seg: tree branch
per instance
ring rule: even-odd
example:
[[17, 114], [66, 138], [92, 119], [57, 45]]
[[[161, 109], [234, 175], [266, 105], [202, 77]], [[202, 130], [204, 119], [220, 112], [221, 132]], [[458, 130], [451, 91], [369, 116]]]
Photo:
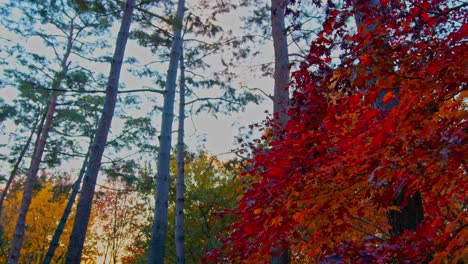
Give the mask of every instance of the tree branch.
[[246, 89], [252, 91], [258, 91], [268, 98], [272, 100], [273, 102], [274, 100], [274, 99], [272, 95], [266, 93], [266, 92], [259, 88], [250, 88], [244, 85], [245, 86], [241, 86], [242, 89]]
[[384, 234], [390, 237], [391, 235], [380, 227], [374, 224], [373, 224], [367, 220], [357, 216], [353, 216], [353, 218], [366, 224], [373, 226], [379, 230], [383, 234]]
[[[102, 93], [106, 93], [106, 91], [104, 90], [83, 90], [63, 89], [55, 89], [40, 87], [36, 87], [36, 88], [45, 90], [49, 91], [62, 92], [81, 93], [91, 94]], [[160, 90], [149, 88], [143, 88], [139, 89], [127, 90], [118, 91], [119, 94], [131, 93], [136, 92], [149, 92], [161, 94], [165, 94], [165, 90]]]
[[367, 232], [352, 225], [351, 226], [352, 228], [367, 235], [368, 235], [383, 241], [387, 241], [387, 239], [385, 238], [380, 237], [373, 234]]
[[203, 101], [216, 100], [228, 102], [233, 104], [237, 104], [240, 105], [240, 103], [220, 97], [201, 97], [185, 103], [185, 105], [189, 105], [194, 103], [198, 101]]

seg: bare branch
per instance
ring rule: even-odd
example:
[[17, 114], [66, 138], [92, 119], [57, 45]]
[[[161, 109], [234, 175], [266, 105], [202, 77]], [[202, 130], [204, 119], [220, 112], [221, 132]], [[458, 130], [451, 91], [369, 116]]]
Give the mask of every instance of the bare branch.
[[299, 57], [305, 60], [307, 60], [308, 59], [306, 55], [297, 53], [290, 53], [289, 56], [294, 56]]
[[[104, 90], [83, 90], [63, 89], [55, 89], [40, 87], [36, 87], [36, 88], [49, 91], [59, 92], [78, 93], [94, 94], [99, 93], [106, 93], [106, 91]], [[118, 91], [119, 94], [131, 93], [138, 92], [149, 92], [161, 94], [165, 94], [165, 91], [163, 90], [154, 89], [150, 88], [140, 88], [142, 89], [124, 90]]]
[[234, 101], [230, 100], [220, 97], [202, 97], [193, 100], [186, 103], [185, 104], [185, 105], [189, 105], [199, 101], [208, 101], [213, 100], [224, 101], [229, 103], [241, 105], [239, 102]]
[[274, 99], [272, 95], [268, 94], [260, 88], [250, 88], [244, 85], [245, 86], [241, 86], [242, 89], [246, 89], [252, 91], [258, 91], [268, 98], [272, 100], [273, 102], [274, 100]]
[[371, 223], [371, 222], [367, 220], [357, 216], [353, 216], [353, 218], [361, 222], [366, 224], [371, 225], [379, 230], [381, 233], [386, 235], [390, 237], [391, 235], [380, 227], [376, 225]]
[[365, 231], [352, 225], [351, 226], [352, 228], [367, 235], [368, 235], [383, 241], [388, 241], [386, 240], [388, 239], [384, 238], [378, 236]]

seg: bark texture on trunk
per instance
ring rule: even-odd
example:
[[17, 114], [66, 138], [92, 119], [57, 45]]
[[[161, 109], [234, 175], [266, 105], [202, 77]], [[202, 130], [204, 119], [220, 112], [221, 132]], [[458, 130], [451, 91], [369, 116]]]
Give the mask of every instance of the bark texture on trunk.
[[117, 97], [120, 74], [127, 42], [135, 4], [135, 0], [127, 0], [123, 7], [123, 15], [117, 40], [110, 71], [108, 82], [106, 89], [106, 94], [103, 111], [99, 121], [98, 125], [90, 151], [88, 166], [87, 167], [82, 189], [77, 206], [77, 210], [66, 257], [66, 263], [71, 264], [75, 263], [79, 264], [81, 259], [87, 229], [91, 212], [97, 178], [101, 165], [102, 156], [107, 142], [107, 139], [114, 113]]
[[185, 155], [184, 146], [184, 132], [185, 110], [185, 71], [183, 51], [183, 46], [182, 44], [180, 59], [180, 66], [179, 93], [180, 91], [179, 100], [179, 111], [178, 128], [177, 151], [177, 166], [176, 199], [175, 233], [176, 257], [176, 264], [185, 264], [184, 239], [184, 202], [185, 198], [184, 194], [185, 188], [185, 173], [184, 166], [185, 164], [184, 159]]
[[289, 79], [290, 71], [289, 66], [288, 47], [285, 23], [285, 14], [287, 3], [285, 0], [271, 0], [271, 21], [275, 63], [274, 78], [274, 114], [278, 115], [279, 127], [283, 126], [287, 123], [288, 119], [287, 111], [289, 103]]
[[168, 203], [170, 179], [170, 157], [172, 133], [172, 125], [174, 117], [174, 104], [178, 64], [180, 57], [180, 53], [182, 45], [182, 38], [181, 38], [183, 19], [185, 10], [185, 0], [179, 0], [178, 3], [174, 27], [173, 26], [174, 37], [172, 42], [169, 66], [167, 76], [165, 91], [160, 138], [160, 145], [158, 153], [158, 160], [156, 180], [156, 204], [154, 212], [154, 217], [148, 262], [150, 264], [160, 264], [164, 263], [165, 245], [167, 233], [168, 217]]
[[[271, 0], [271, 8], [270, 13], [274, 51], [275, 64], [274, 75], [274, 82], [273, 111], [275, 116], [277, 116], [276, 125], [281, 128], [285, 126], [288, 120], [287, 112], [289, 104], [289, 77], [290, 73], [288, 51], [287, 34], [285, 24], [285, 13], [287, 5], [287, 0]], [[284, 264], [290, 262], [289, 249], [287, 248], [277, 248], [272, 251], [272, 255], [271, 264]]]
[[[89, 154], [90, 150], [90, 146], [89, 146], [77, 179], [73, 185], [71, 193], [65, 209], [49, 245], [49, 247], [45, 257], [42, 263], [45, 264], [49, 264], [51, 261], [55, 253], [55, 251], [59, 244], [60, 238], [64, 230], [67, 221], [70, 215], [77, 196], [80, 189], [81, 183], [85, 173], [88, 162]], [[92, 138], [91, 141], [92, 143]]]

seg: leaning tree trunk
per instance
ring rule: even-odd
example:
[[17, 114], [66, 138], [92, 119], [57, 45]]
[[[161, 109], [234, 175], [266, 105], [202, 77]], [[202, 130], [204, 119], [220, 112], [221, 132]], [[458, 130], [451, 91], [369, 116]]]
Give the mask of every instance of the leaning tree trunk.
[[[273, 110], [275, 117], [277, 127], [282, 128], [286, 125], [288, 118], [287, 111], [289, 103], [289, 77], [290, 73], [288, 51], [287, 37], [285, 23], [285, 13], [287, 4], [287, 0], [271, 0], [271, 22], [275, 61], [274, 80], [274, 103]], [[280, 244], [279, 248], [275, 248], [272, 252], [272, 256], [271, 263], [278, 264], [289, 263], [289, 248], [283, 248]], [[278, 242], [282, 245], [282, 240]]]
[[[40, 119], [37, 119], [33, 126], [30, 134], [19, 155], [13, 167], [7, 182], [4, 189], [3, 190], [0, 199], [0, 216], [2, 215], [3, 205], [5, 199], [10, 186], [14, 179], [17, 173], [19, 166], [23, 160], [23, 159], [36, 132], [36, 129], [39, 127], [37, 136], [39, 136], [40, 130], [41, 130], [44, 123], [47, 112], [44, 112], [44, 113]], [[0, 236], [0, 240], [1, 242], [1, 238]]]
[[[421, 193], [416, 190], [416, 192], [410, 196], [405, 198], [404, 195], [406, 188], [404, 187], [397, 195], [392, 204], [400, 209], [398, 210], [391, 210], [387, 215], [388, 221], [391, 227], [390, 234], [396, 236], [400, 235], [407, 230], [414, 230], [423, 221], [424, 217]], [[355, 21], [358, 28], [362, 26], [366, 18], [366, 14], [360, 11], [363, 7], [363, 4], [367, 4], [369, 8], [373, 8], [379, 10], [382, 8], [379, 1], [373, 0], [366, 3], [362, 3], [361, 1], [354, 0]], [[380, 110], [389, 110], [398, 104], [398, 99], [394, 99], [393, 101], [386, 104], [382, 102], [385, 93], [380, 93], [375, 103], [375, 107]], [[374, 24], [367, 25], [369, 32], [377, 28], [378, 18]], [[376, 81], [375, 79], [371, 79], [366, 85], [370, 88]], [[394, 89], [396, 96], [398, 93], [398, 87]], [[370, 68], [368, 71], [371, 72]]]
[[[0, 197], [0, 218], [3, 210], [3, 204], [9, 189], [17, 173], [19, 167], [27, 151], [37, 128], [37, 137], [39, 137], [47, 114], [45, 111], [41, 118], [38, 118], [34, 124], [30, 134], [17, 159], [13, 167], [9, 177]], [[0, 223], [0, 245], [2, 242], [4, 230], [3, 226]]]
[[176, 264], [185, 264], [184, 241], [184, 198], [185, 182], [184, 159], [185, 155], [184, 150], [184, 132], [185, 110], [185, 70], [183, 52], [183, 46], [182, 44], [180, 59], [180, 81], [179, 85], [180, 89], [179, 109], [178, 132], [177, 147], [177, 171], [176, 194], [176, 202], [175, 209], [176, 213], [175, 220], [175, 235], [176, 257]]
[[18, 263], [21, 249], [23, 244], [26, 224], [26, 218], [32, 198], [34, 185], [36, 177], [42, 158], [48, 135], [52, 122], [57, 100], [57, 95], [55, 94], [50, 97], [48, 110], [44, 125], [40, 133], [36, 139], [35, 148], [31, 160], [29, 172], [28, 172], [24, 189], [19, 215], [17, 219], [10, 253], [8, 259], [8, 264], [14, 264]]
[[41, 162], [46, 143], [48, 138], [48, 134], [51, 127], [57, 103], [58, 91], [64, 78], [67, 73], [69, 64], [68, 61], [71, 51], [73, 43], [73, 27], [71, 27], [66, 50], [61, 62], [61, 71], [56, 74], [52, 86], [52, 94], [49, 101], [46, 117], [40, 132], [37, 136], [28, 174], [26, 180], [19, 215], [16, 224], [10, 253], [8, 259], [8, 264], [18, 263], [24, 239], [24, 235], [26, 224], [26, 216], [32, 199], [33, 189], [38, 170]]
[[[70, 215], [78, 193], [79, 192], [81, 183], [86, 170], [86, 167], [88, 163], [89, 154], [90, 150], [90, 145], [86, 154], [84, 158], [82, 166], [80, 170], [79, 175], [77, 179], [73, 185], [71, 193], [68, 201], [64, 211], [58, 225], [50, 242], [48, 250], [42, 264], [49, 264], [51, 261], [55, 253], [55, 251], [59, 244], [60, 238], [64, 230], [67, 221]], [[94, 141], [91, 137], [90, 142]]]
[[80, 262], [88, 225], [91, 212], [92, 203], [95, 191], [96, 180], [100, 169], [103, 154], [115, 109], [121, 68], [123, 63], [124, 54], [127, 42], [135, 4], [135, 0], [127, 0], [123, 8], [123, 16], [117, 40], [110, 71], [106, 92], [104, 106], [90, 151], [88, 167], [87, 167], [82, 189], [77, 206], [77, 210], [66, 257], [66, 263], [71, 264]]
[[168, 220], [168, 201], [169, 191], [170, 169], [170, 158], [172, 126], [174, 115], [174, 102], [178, 64], [180, 57], [180, 53], [182, 45], [182, 40], [181, 36], [183, 20], [185, 9], [185, 0], [179, 0], [176, 14], [175, 23], [173, 27], [174, 37], [172, 42], [169, 66], [168, 70], [164, 100], [162, 121], [160, 137], [160, 145], [158, 155], [158, 160], [156, 182], [156, 204], [154, 212], [154, 217], [148, 262], [151, 264], [160, 264], [164, 263], [165, 248]]

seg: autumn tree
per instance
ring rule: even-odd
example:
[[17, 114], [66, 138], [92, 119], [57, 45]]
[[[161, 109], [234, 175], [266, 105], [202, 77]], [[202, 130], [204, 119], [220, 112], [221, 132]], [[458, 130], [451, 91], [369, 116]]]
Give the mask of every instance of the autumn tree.
[[[72, 208], [81, 186], [81, 185], [85, 172], [88, 162], [89, 155], [90, 149], [90, 145], [86, 154], [83, 161], [78, 177], [74, 183], [73, 183], [71, 192], [69, 196], [63, 212], [61, 217], [55, 230], [51, 240], [46, 254], [42, 263], [45, 264], [49, 264], [52, 260], [59, 245], [60, 239], [64, 231], [72, 212]], [[92, 143], [92, 138], [90, 140]]]
[[[356, 8], [354, 1], [328, 9], [322, 31], [312, 43], [308, 58], [293, 75], [293, 96], [287, 125], [281, 139], [266, 134], [267, 147], [257, 149], [251, 167], [243, 178], [250, 183], [236, 211], [241, 220], [233, 226], [233, 233], [225, 239], [221, 249], [231, 261], [245, 260], [267, 263], [270, 250], [276, 246], [273, 241], [284, 241], [295, 251], [293, 261], [304, 262], [321, 261], [337, 257], [340, 261], [361, 262], [406, 262], [413, 263], [457, 261], [466, 254], [466, 212], [463, 208], [466, 190], [466, 111], [466, 73], [464, 69], [466, 44], [462, 40], [468, 28], [463, 14], [468, 5], [458, 2], [449, 4], [444, 1], [424, 1], [400, 2], [380, 1], [380, 5], [367, 4]], [[403, 212], [415, 195], [419, 195], [425, 217], [397, 232], [389, 216], [397, 212]], [[359, 27], [355, 31], [349, 21], [355, 21]], [[215, 260], [219, 251], [214, 251], [211, 255]]]
[[[282, 130], [285, 126], [288, 120], [289, 96], [290, 71], [293, 66], [294, 59], [290, 60], [290, 56], [297, 56], [301, 59], [305, 57], [302, 47], [298, 43], [304, 40], [308, 41], [313, 32], [307, 25], [317, 21], [319, 17], [312, 15], [315, 10], [310, 10], [310, 6], [304, 5], [298, 0], [299, 8], [294, 9], [296, 1], [278, 0], [273, 0], [269, 1], [244, 1], [242, 5], [254, 5], [256, 8], [252, 15], [244, 20], [249, 27], [255, 26], [264, 31], [262, 36], [266, 38], [271, 38], [273, 45], [273, 53], [274, 57], [273, 66], [273, 76], [274, 83], [273, 96], [269, 97], [273, 100], [273, 118], [275, 119], [276, 129]], [[289, 263], [289, 253], [287, 248], [282, 248], [281, 244], [279, 249], [275, 249], [273, 254], [272, 263]], [[268, 72], [269, 67], [267, 63], [261, 67]], [[300, 34], [301, 30], [308, 33]]]
[[[20, 258], [20, 262], [25, 263], [39, 263], [44, 259], [46, 250], [55, 228], [56, 223], [59, 219], [61, 213], [65, 206], [67, 199], [67, 192], [70, 186], [69, 176], [65, 175], [51, 175], [44, 172], [36, 183], [32, 201], [27, 218], [28, 228], [25, 233], [25, 240], [23, 249]], [[5, 202], [5, 206], [4, 213], [0, 219], [5, 228], [4, 239], [1, 245], [0, 261], [6, 263], [8, 255], [8, 249], [13, 237], [14, 225], [4, 224], [14, 222], [21, 205], [22, 196], [22, 192], [11, 192]], [[71, 230], [72, 225], [70, 221], [64, 228], [65, 236], [60, 240], [53, 261], [57, 263], [63, 262], [65, 256], [66, 248]], [[87, 244], [91, 246], [85, 253], [85, 259], [90, 259], [94, 253], [92, 249], [93, 241], [88, 239]], [[14, 181], [12, 185], [14, 189], [21, 188], [22, 181]], [[71, 219], [75, 215], [71, 213]]]
[[117, 178], [109, 177], [106, 181], [99, 185], [95, 202], [93, 206], [94, 223], [91, 227], [100, 238], [101, 244], [98, 248], [98, 256], [102, 259], [102, 263], [120, 263], [125, 256], [135, 253], [128, 250], [133, 242], [139, 239], [140, 234], [140, 226], [146, 226], [150, 224], [149, 219], [151, 212], [149, 205], [146, 201], [145, 193], [138, 192], [134, 185], [130, 185], [121, 178]]

